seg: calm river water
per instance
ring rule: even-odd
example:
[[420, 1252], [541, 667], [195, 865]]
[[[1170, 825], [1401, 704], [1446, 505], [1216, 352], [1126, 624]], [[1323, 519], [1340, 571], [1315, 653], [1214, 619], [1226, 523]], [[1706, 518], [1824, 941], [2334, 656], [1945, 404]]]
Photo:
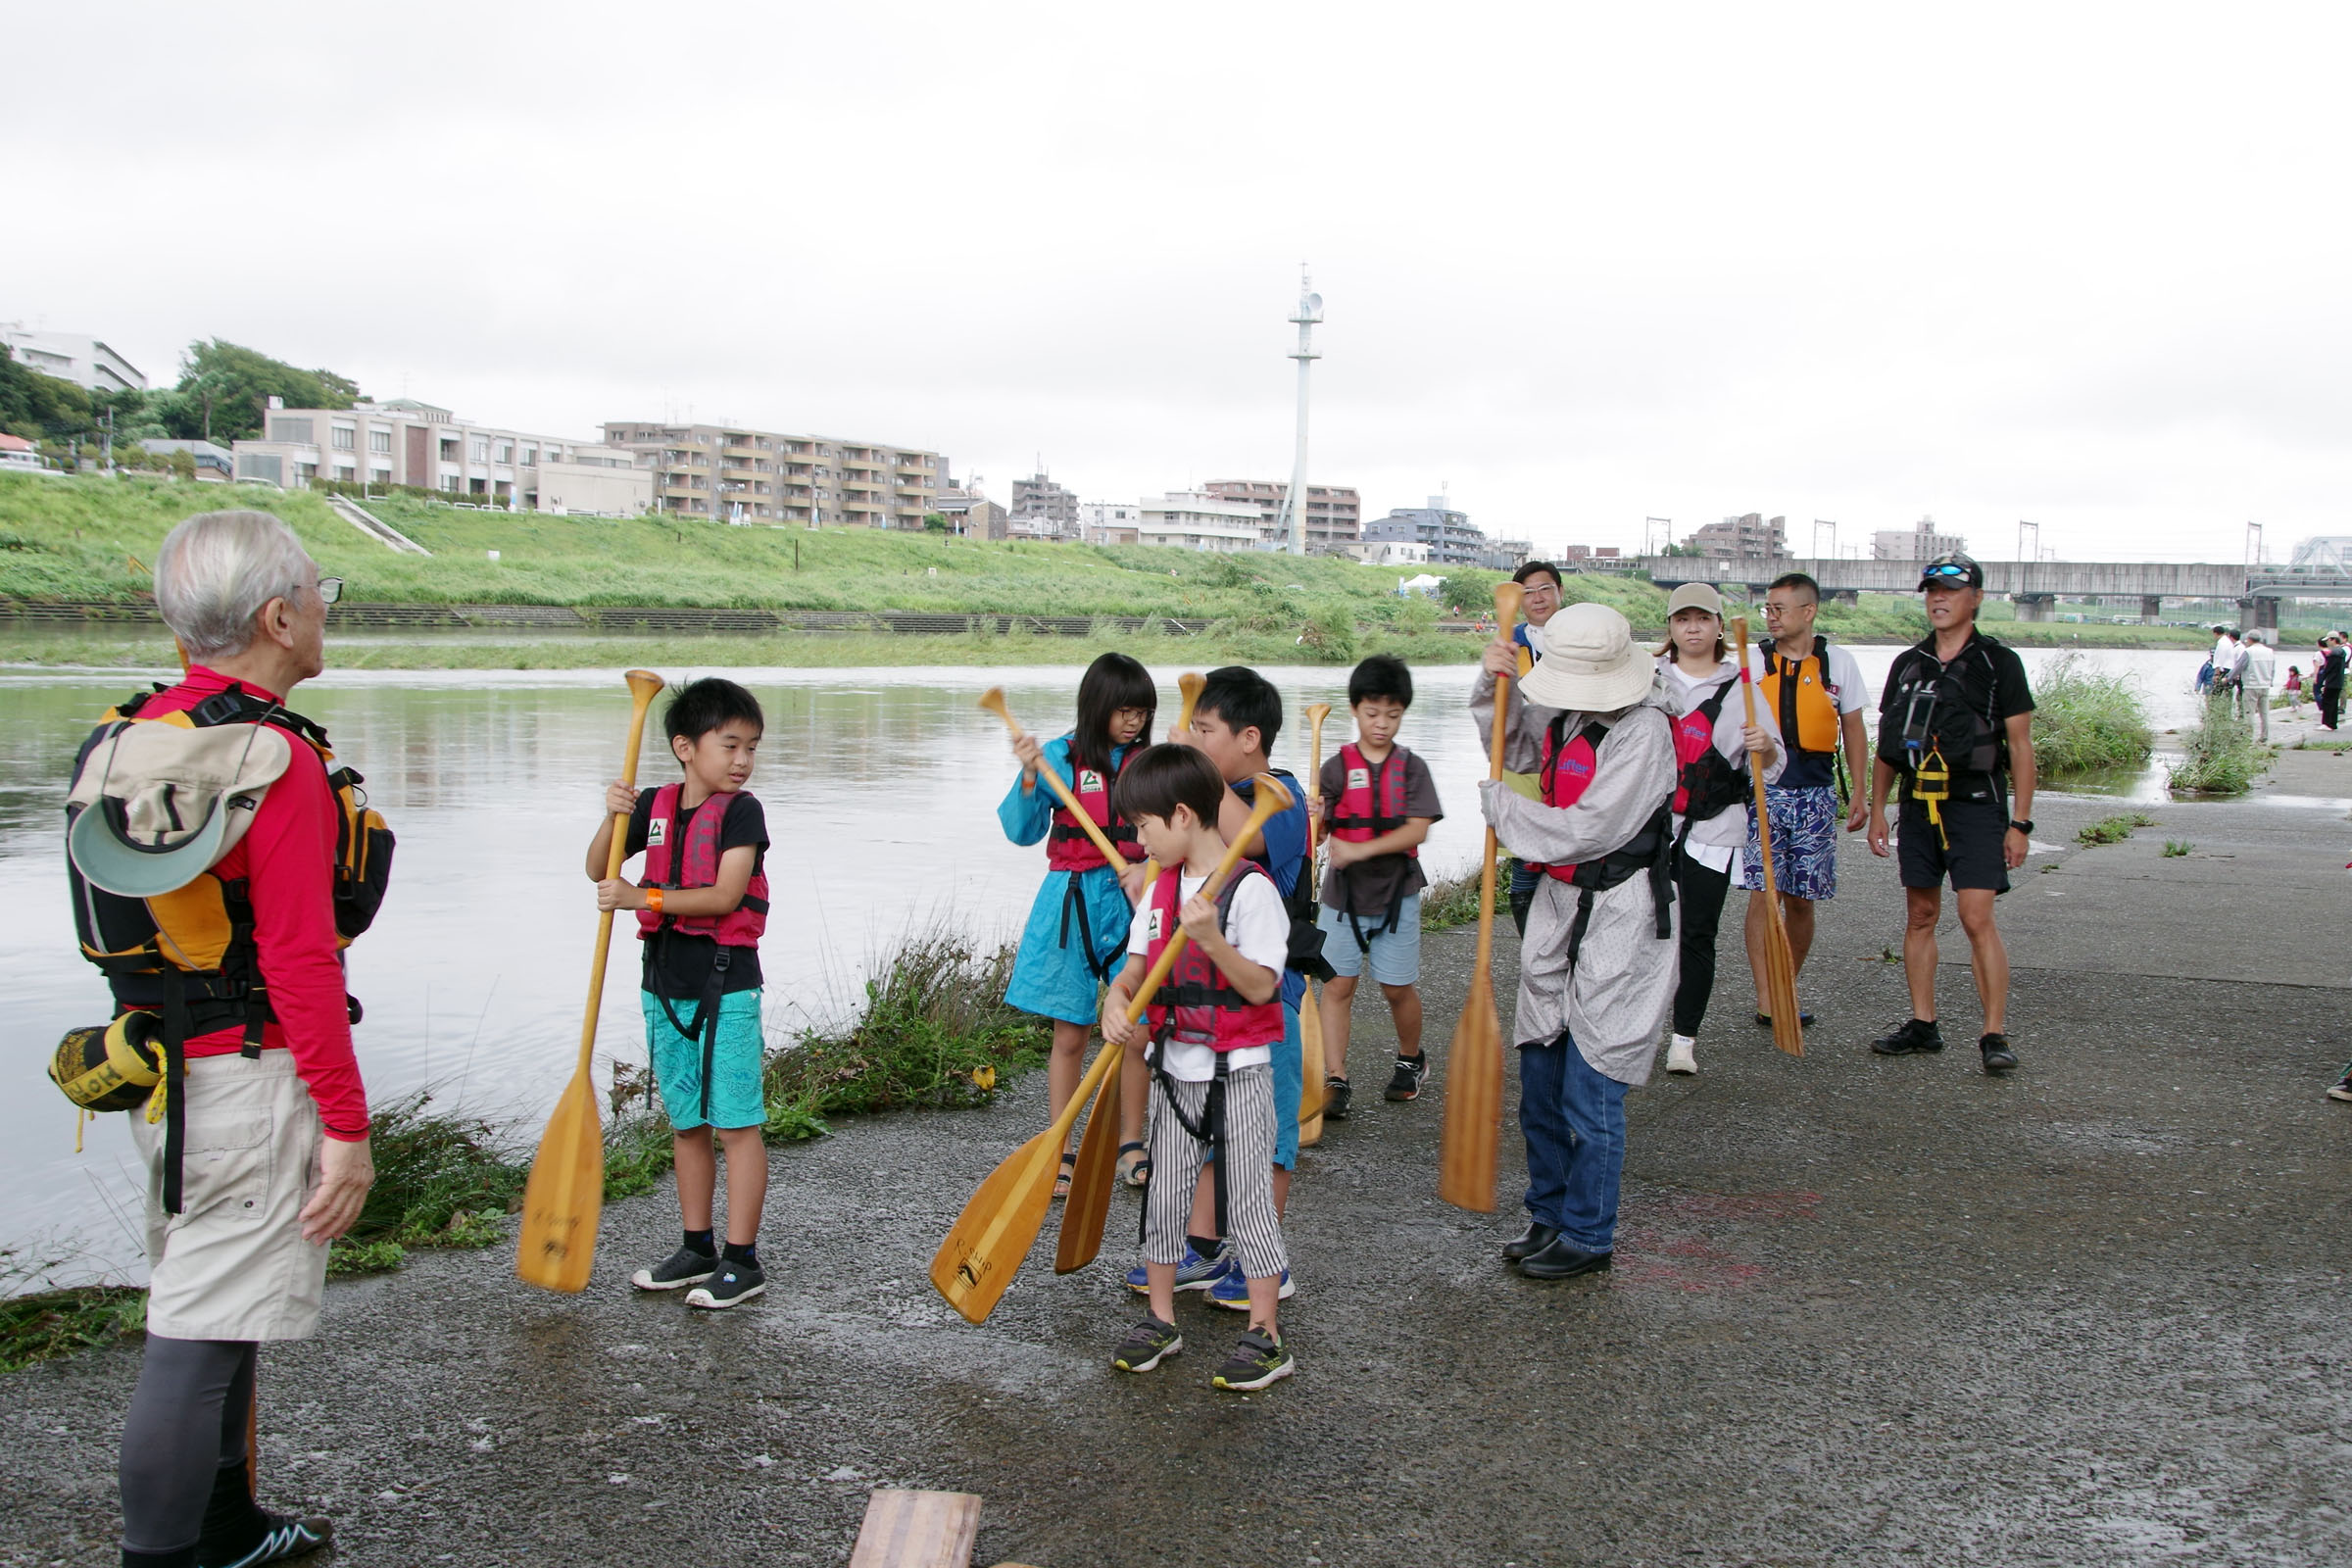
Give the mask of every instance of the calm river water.
[[[626, 731], [628, 696], [615, 671], [330, 673], [297, 693], [297, 708], [325, 725], [400, 837], [393, 891], [373, 931], [349, 953], [350, 988], [368, 1006], [358, 1052], [375, 1099], [429, 1087], [447, 1103], [536, 1128], [571, 1070], [596, 918], [581, 859]], [[769, 720], [753, 785], [767, 809], [772, 908], [763, 951], [767, 1030], [776, 1041], [851, 1008], [871, 957], [925, 921], [953, 921], [992, 940], [1016, 934], [1042, 868], [1042, 851], [1005, 842], [994, 811], [1013, 773], [1002, 726], [974, 706], [982, 689], [1003, 683], [1015, 715], [1043, 735], [1069, 724], [1077, 667], [725, 670], [758, 693]], [[124, 1115], [100, 1118], [75, 1155], [73, 1111], [40, 1075], [63, 1030], [107, 1016], [103, 982], [75, 954], [62, 858], [60, 804], [74, 753], [99, 711], [137, 683], [122, 673], [19, 668], [0, 672], [0, 965], [16, 1068], [0, 1106], [0, 1245], [24, 1261], [61, 1259], [58, 1279], [138, 1278], [138, 1190]], [[1420, 697], [1401, 738], [1431, 763], [1448, 810], [1423, 853], [1440, 875], [1469, 863], [1482, 842], [1474, 789], [1486, 763], [1462, 706], [1473, 672], [1456, 666], [1416, 670]], [[1328, 700], [1327, 752], [1348, 737], [1343, 669], [1270, 668], [1292, 716], [1275, 760], [1303, 774], [1307, 742], [1298, 707]], [[2160, 729], [2187, 721], [2196, 653], [2086, 654], [2097, 667], [2137, 672]], [[598, 1061], [644, 1059], [634, 949], [620, 926], [603, 1006]], [[1874, 692], [1896, 649], [1856, 649]], [[675, 776], [654, 735], [640, 776], [655, 783]], [[1173, 667], [1162, 670], [1162, 728], [1176, 708]], [[2056, 655], [2027, 651], [2036, 672]]]

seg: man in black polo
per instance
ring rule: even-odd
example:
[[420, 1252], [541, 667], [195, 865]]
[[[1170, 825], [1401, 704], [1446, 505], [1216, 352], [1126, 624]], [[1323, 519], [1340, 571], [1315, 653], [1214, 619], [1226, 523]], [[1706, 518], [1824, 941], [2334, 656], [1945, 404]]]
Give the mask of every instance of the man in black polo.
[[1994, 918], [1994, 900], [2028, 857], [2036, 775], [2031, 729], [2034, 702], [2022, 662], [2014, 651], [1976, 630], [1976, 615], [1984, 598], [1982, 567], [1965, 555], [1951, 554], [1927, 564], [1920, 585], [1932, 630], [1928, 639], [1896, 656], [1882, 698], [1868, 819], [1868, 847], [1880, 858], [1891, 853], [1884, 807], [1888, 788], [1900, 777], [1899, 864], [1908, 906], [1903, 957], [1913, 1015], [1900, 1027], [1873, 1042], [1872, 1051], [1887, 1055], [1942, 1051], [1935, 990], [1942, 883], [1948, 875], [1970, 949], [1984, 1023], [1980, 1045], [1984, 1070], [2004, 1074], [2018, 1064], [2004, 1030], [2009, 962]]

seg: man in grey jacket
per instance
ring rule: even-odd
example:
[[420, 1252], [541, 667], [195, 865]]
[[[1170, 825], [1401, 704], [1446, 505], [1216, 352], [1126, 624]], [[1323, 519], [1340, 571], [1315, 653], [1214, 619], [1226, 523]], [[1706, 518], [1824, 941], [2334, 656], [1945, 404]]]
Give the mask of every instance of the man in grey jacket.
[[[1505, 847], [1542, 869], [1525, 931], [1512, 1037], [1521, 1050], [1521, 1125], [1528, 1152], [1530, 1226], [1503, 1250], [1529, 1278], [1559, 1279], [1610, 1266], [1625, 1141], [1624, 1094], [1647, 1081], [1678, 970], [1668, 855], [1676, 760], [1669, 716], [1653, 692], [1654, 666], [1615, 609], [1590, 604], [1566, 608], [1545, 627], [1545, 658], [1520, 680], [1506, 721], [1505, 767], [1539, 774], [1541, 804], [1492, 781], [1481, 785], [1482, 808]], [[1483, 734], [1491, 739], [1494, 711], [1491, 687], [1472, 706]]]
[[2262, 741], [2268, 743], [2268, 718], [2271, 703], [2271, 692], [2276, 679], [2276, 661], [2274, 653], [2260, 633], [2249, 632], [2241, 645], [2236, 666], [2236, 677], [2239, 700]]

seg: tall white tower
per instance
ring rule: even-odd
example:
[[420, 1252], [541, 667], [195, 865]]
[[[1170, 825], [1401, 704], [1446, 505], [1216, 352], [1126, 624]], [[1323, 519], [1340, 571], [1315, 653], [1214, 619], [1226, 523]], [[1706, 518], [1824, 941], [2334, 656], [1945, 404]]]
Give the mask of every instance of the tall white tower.
[[1301, 266], [1301, 295], [1297, 312], [1290, 319], [1298, 326], [1298, 346], [1291, 357], [1298, 363], [1298, 396], [1296, 443], [1294, 468], [1284, 506], [1285, 534], [1290, 555], [1303, 557], [1306, 553], [1304, 514], [1308, 438], [1309, 367], [1319, 356], [1311, 350], [1311, 331], [1322, 319], [1322, 297], [1312, 291], [1305, 264]]

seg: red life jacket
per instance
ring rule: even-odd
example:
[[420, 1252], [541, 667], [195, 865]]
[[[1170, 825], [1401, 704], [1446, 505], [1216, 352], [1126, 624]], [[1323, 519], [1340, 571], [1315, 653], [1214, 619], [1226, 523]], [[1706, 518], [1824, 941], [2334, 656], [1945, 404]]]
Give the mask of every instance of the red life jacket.
[[[1574, 805], [1589, 788], [1595, 771], [1597, 749], [1608, 728], [1596, 722], [1588, 723], [1573, 740], [1563, 741], [1565, 714], [1554, 720], [1544, 741], [1538, 774], [1543, 803], [1547, 807], [1564, 808]], [[1578, 868], [1574, 863], [1557, 865], [1530, 861], [1529, 866], [1562, 881], [1573, 881]]]
[[[1146, 1012], [1152, 1038], [1206, 1045], [1219, 1054], [1275, 1043], [1284, 1037], [1285, 1021], [1279, 987], [1265, 1004], [1248, 1003], [1197, 945], [1188, 942], [1173, 965], [1166, 983], [1155, 993]], [[1149, 942], [1146, 964], [1153, 964], [1179, 926], [1181, 874], [1162, 874], [1152, 883], [1146, 908]], [[1244, 861], [1215, 901], [1221, 929], [1229, 922], [1231, 906], [1239, 887], [1250, 877], [1265, 875], [1253, 862]]]
[[[1340, 754], [1345, 784], [1330, 820], [1330, 837], [1352, 842], [1366, 842], [1403, 826], [1407, 818], [1405, 805], [1407, 771], [1403, 747], [1393, 747], [1388, 759], [1376, 766], [1369, 763], [1355, 743], [1343, 744]], [[1417, 846], [1401, 852], [1417, 859]]]
[[[1569, 967], [1575, 968], [1596, 892], [1611, 889], [1639, 875], [1647, 875], [1651, 886], [1655, 936], [1662, 941], [1673, 936], [1670, 907], [1673, 896], [1670, 800], [1661, 801], [1642, 830], [1632, 839], [1598, 860], [1575, 864], [1529, 863], [1531, 867], [1580, 889], [1568, 949]], [[1538, 775], [1544, 805], [1556, 808], [1571, 807], [1589, 788], [1594, 775], [1598, 748], [1608, 732], [1608, 726], [1590, 721], [1572, 740], [1565, 738], [1566, 712], [1554, 715], [1545, 735]]]
[[1742, 771], [1724, 758], [1714, 745], [1714, 731], [1732, 683], [1726, 681], [1709, 698], [1674, 721], [1674, 735], [1678, 767], [1676, 788], [1671, 800], [1671, 811], [1690, 822], [1709, 819], [1742, 799]]
[[[650, 812], [644, 885], [667, 888], [701, 888], [715, 885], [721, 856], [719, 846], [728, 796], [712, 795], [698, 808], [684, 830], [685, 845], [677, 845], [680, 784], [674, 783], [656, 789]], [[664, 928], [688, 935], [713, 938], [723, 947], [757, 947], [764, 928], [768, 887], [763, 870], [756, 870], [737, 908], [721, 916], [657, 915], [649, 909], [638, 910], [641, 940], [648, 940]]]
[[[1075, 780], [1071, 792], [1085, 811], [1131, 863], [1143, 859], [1139, 837], [1134, 827], [1115, 814], [1111, 806], [1111, 789], [1117, 775], [1144, 748], [1132, 745], [1114, 751], [1114, 770], [1109, 774], [1079, 764], [1073, 752], [1070, 757]], [[1077, 819], [1064, 806], [1054, 806], [1047, 845], [1050, 869], [1081, 872], [1108, 864]]]

